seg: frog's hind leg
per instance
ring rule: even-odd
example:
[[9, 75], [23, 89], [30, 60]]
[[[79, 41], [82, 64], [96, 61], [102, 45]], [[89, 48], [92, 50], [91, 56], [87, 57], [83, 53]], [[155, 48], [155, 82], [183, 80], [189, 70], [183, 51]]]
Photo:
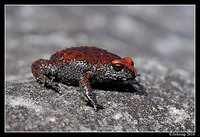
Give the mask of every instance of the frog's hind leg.
[[59, 84], [55, 82], [54, 81], [56, 75], [56, 71], [55, 64], [51, 61], [49, 60], [41, 59], [39, 60], [38, 60], [34, 62], [33, 63], [31, 67], [32, 71], [33, 74], [39, 83], [43, 84], [48, 87], [50, 87], [57, 91], [58, 93], [62, 93], [59, 88]]

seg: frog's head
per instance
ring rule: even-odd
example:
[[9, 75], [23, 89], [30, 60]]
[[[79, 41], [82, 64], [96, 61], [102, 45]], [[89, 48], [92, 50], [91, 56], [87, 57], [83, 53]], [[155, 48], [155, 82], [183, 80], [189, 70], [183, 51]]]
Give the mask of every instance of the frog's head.
[[112, 60], [110, 64], [107, 65], [106, 69], [104, 69], [102, 74], [104, 75], [100, 77], [103, 77], [104, 80], [124, 80], [135, 79], [136, 75], [136, 71], [134, 67], [134, 63], [132, 59], [133, 58], [127, 57], [126, 58], [120, 59], [116, 59]]
[[134, 67], [134, 63], [132, 59], [133, 58], [127, 57], [123, 59], [116, 59], [112, 61], [112, 71], [114, 72], [113, 75], [116, 79], [122, 80], [133, 79], [135, 78], [137, 74], [136, 75], [136, 71]]

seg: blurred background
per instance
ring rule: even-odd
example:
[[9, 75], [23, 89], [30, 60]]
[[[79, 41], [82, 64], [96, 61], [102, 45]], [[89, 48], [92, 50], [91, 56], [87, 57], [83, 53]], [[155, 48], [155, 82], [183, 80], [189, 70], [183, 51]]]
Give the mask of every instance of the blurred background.
[[185, 71], [192, 75], [194, 74], [194, 6], [190, 5], [174, 6], [154, 6], [146, 5], [110, 6], [79, 6], [71, 5], [59, 6], [45, 5], [23, 6], [5, 5], [6, 45], [6, 81], [15, 81], [28, 79], [32, 79], [31, 68], [32, 62], [41, 58], [45, 59], [49, 59], [52, 53], [56, 51], [75, 46], [94, 46], [102, 48], [119, 55], [122, 57], [128, 56], [133, 57], [136, 68], [140, 68], [140, 73], [143, 73], [141, 68], [151, 66], [152, 59], [157, 64], [161, 64], [171, 69], [177, 68]]

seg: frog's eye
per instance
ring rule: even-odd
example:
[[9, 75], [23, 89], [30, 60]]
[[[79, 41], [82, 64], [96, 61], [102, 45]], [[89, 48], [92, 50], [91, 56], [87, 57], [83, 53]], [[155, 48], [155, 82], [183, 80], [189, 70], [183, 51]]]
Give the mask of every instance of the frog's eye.
[[120, 63], [117, 63], [113, 64], [113, 67], [115, 71], [121, 71], [123, 69], [124, 65]]

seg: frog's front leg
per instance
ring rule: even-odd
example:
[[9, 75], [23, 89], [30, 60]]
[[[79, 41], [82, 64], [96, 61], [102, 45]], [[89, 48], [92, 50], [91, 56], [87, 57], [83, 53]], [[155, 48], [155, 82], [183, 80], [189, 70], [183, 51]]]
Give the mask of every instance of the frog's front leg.
[[54, 81], [56, 74], [56, 69], [53, 62], [49, 60], [41, 59], [36, 61], [32, 64], [31, 69], [32, 67], [32, 72], [35, 77], [39, 83], [43, 84], [48, 87], [50, 87], [57, 91], [57, 92], [61, 94], [62, 93], [59, 87], [59, 84], [55, 82]]
[[92, 105], [93, 105], [93, 106], [95, 110], [99, 109], [103, 109], [104, 107], [102, 105], [98, 104], [96, 98], [95, 93], [93, 93], [93, 91], [90, 85], [90, 83], [88, 79], [89, 77], [92, 73], [91, 71], [87, 71], [86, 74], [85, 74], [80, 77], [79, 84], [80, 88], [84, 95], [84, 96], [88, 102]]

